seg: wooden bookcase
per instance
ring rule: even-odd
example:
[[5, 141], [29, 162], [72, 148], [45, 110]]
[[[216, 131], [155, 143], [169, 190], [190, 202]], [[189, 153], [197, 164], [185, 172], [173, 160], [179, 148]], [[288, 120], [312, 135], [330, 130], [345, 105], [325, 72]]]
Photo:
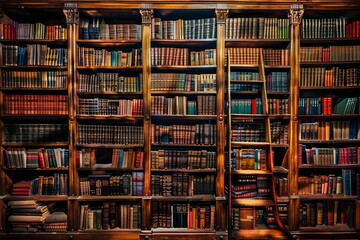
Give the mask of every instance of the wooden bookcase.
[[[328, 202], [343, 202], [353, 206], [355, 216], [360, 215], [359, 198], [354, 194], [347, 196], [332, 194], [301, 194], [298, 177], [312, 177], [311, 174], [340, 176], [344, 168], [359, 174], [359, 164], [321, 166], [299, 164], [299, 143], [309, 149], [313, 147], [338, 148], [352, 147], [359, 148], [359, 140], [301, 140], [301, 124], [308, 122], [359, 121], [359, 114], [330, 114], [304, 115], [300, 113], [302, 98], [333, 98], [333, 105], [340, 98], [352, 97], [358, 99], [359, 86], [306, 87], [302, 85], [306, 69], [323, 68], [329, 72], [336, 67], [342, 69], [357, 68], [359, 60], [320, 62], [301, 62], [301, 48], [360, 45], [360, 37], [304, 38], [304, 19], [345, 18], [347, 22], [358, 21], [356, 14], [360, 7], [358, 1], [311, 1], [298, 4], [293, 1], [278, 0], [265, 2], [261, 1], [174, 2], [162, 1], [125, 2], [77, 1], [50, 1], [46, 4], [34, 1], [0, 1], [0, 6], [6, 15], [1, 15], [6, 23], [6, 16], [19, 23], [42, 23], [46, 25], [58, 24], [66, 29], [66, 39], [57, 40], [1, 39], [3, 63], [1, 67], [1, 137], [0, 176], [1, 180], [0, 219], [0, 237], [6, 239], [24, 238], [33, 239], [106, 239], [119, 236], [128, 239], [286, 239], [297, 238], [301, 239], [342, 238], [354, 239], [359, 235], [360, 223], [354, 216], [354, 227], [302, 226], [299, 209], [309, 203]], [[44, 203], [56, 202], [68, 215], [67, 232], [38, 232], [33, 234], [9, 231], [7, 203], [12, 200], [34, 200]], [[32, 43], [67, 49], [66, 66], [30, 65], [12, 66], [4, 62], [4, 50], [24, 47]], [[4, 154], [13, 148], [31, 150], [54, 148], [68, 149], [68, 166], [52, 168], [9, 167]], [[14, 183], [55, 174], [68, 174], [68, 192], [64, 195], [11, 196], [10, 192]], [[92, 175], [108, 175], [139, 178], [138, 192], [108, 195], [88, 195], [83, 187], [85, 180], [92, 180]], [[85, 207], [95, 211], [108, 205], [131, 216], [136, 212], [139, 220], [120, 228], [121, 219], [116, 221], [117, 227], [109, 229], [92, 229], [80, 224]], [[35, 85], [6, 86], [9, 82], [5, 75], [11, 73], [48, 72], [63, 72], [65, 85], [54, 88]], [[233, 182], [245, 176], [268, 177], [270, 190], [265, 199], [257, 198], [233, 199], [231, 190]], [[233, 229], [233, 208], [241, 208], [255, 218], [257, 212], [272, 209], [277, 229]], [[284, 35], [248, 38], [240, 32], [229, 32], [231, 27], [255, 21], [254, 19], [270, 19], [289, 31]], [[232, 169], [232, 150], [265, 149], [265, 170]], [[265, 135], [262, 143], [232, 140], [232, 127], [245, 121], [263, 123]], [[197, 210], [208, 219], [205, 228], [189, 228], [189, 223], [158, 223], [175, 213], [188, 215], [190, 208], [192, 216]], [[232, 111], [230, 101], [257, 98], [263, 109], [257, 114]], [[62, 135], [40, 142], [30, 133], [41, 132], [41, 124], [53, 125], [58, 123], [66, 125], [66, 130], [61, 130]], [[231, 62], [232, 58], [246, 54], [230, 54], [231, 49], [251, 49], [260, 49], [258, 58], [254, 64]], [[165, 35], [166, 31], [180, 22], [194, 26], [189, 35], [201, 29], [209, 29], [201, 36]], [[34, 142], [20, 142], [9, 138], [8, 129], [12, 124], [29, 130], [25, 124], [36, 124], [26, 136]], [[58, 98], [66, 98], [66, 111], [44, 113], [34, 109]], [[93, 24], [100, 29], [131, 29], [125, 34], [96, 36], [96, 29], [90, 29], [88, 39], [84, 38], [84, 27]], [[287, 64], [268, 63], [269, 50], [287, 51]], [[132, 53], [132, 62], [118, 59], [101, 64], [91, 60], [107, 54], [109, 60], [120, 52]], [[230, 76], [234, 72], [258, 72], [258, 81], [237, 81]], [[121, 152], [129, 155], [134, 152], [134, 162], [125, 166], [113, 161]], [[182, 49], [188, 61], [183, 64], [171, 62], [178, 49]], [[193, 83], [181, 87], [170, 86], [182, 79], [193, 79]], [[181, 185], [182, 191], [168, 191], [169, 185], [172, 189], [181, 189], [174, 182], [188, 179], [188, 185]], [[186, 190], [198, 181], [207, 183], [203, 189]], [[127, 106], [135, 103], [136, 108], [126, 113], [119, 107], [126, 102]], [[232, 84], [251, 86], [252, 90], [231, 89]], [[178, 159], [197, 155], [192, 162], [182, 163]], [[194, 133], [193, 141], [183, 142], [183, 135]], [[200, 55], [206, 56], [206, 64], [193, 61]], [[170, 156], [178, 161], [171, 164], [161, 160]], [[195, 78], [206, 79], [206, 84], [195, 85]], [[24, 113], [16, 112], [23, 109], [19, 103], [31, 108]], [[160, 23], [169, 26], [159, 35]], [[274, 83], [275, 78], [282, 78], [280, 86]], [[283, 135], [280, 141], [274, 136], [279, 133]], [[166, 112], [162, 111], [164, 105], [169, 104]], [[271, 106], [283, 104], [283, 109]], [[166, 86], [163, 79], [170, 79]], [[349, 53], [359, 51], [350, 48]], [[28, 99], [35, 104], [26, 103]], [[122, 138], [127, 135], [133, 138]]]

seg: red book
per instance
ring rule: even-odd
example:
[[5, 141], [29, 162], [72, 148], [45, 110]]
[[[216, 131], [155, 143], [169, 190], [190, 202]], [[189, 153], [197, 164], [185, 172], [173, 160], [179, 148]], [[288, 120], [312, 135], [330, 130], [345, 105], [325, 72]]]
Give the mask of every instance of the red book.
[[256, 110], [256, 99], [251, 99], [251, 112], [252, 114], [256, 114], [257, 113]]
[[41, 168], [45, 168], [45, 161], [43, 151], [39, 151], [38, 155], [39, 159], [39, 167]]
[[329, 226], [333, 226], [334, 224], [334, 202], [332, 201], [327, 201], [328, 206], [327, 213], [328, 224]]
[[352, 23], [351, 23], [347, 25], [347, 30], [346, 28], [347, 33], [347, 37], [353, 37], [352, 27]]
[[356, 37], [360, 37], [360, 20], [356, 21], [356, 28], [355, 26], [356, 30], [356, 34], [355, 35]]

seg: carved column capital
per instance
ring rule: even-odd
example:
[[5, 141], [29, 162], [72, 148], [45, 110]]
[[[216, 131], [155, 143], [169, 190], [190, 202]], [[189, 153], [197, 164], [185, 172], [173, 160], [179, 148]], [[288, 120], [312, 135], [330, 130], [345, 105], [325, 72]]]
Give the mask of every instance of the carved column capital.
[[66, 17], [67, 24], [79, 24], [79, 13], [77, 8], [77, 4], [75, 3], [66, 3], [65, 2], [63, 11]]
[[288, 16], [290, 19], [291, 24], [295, 25], [299, 25], [301, 22], [304, 12], [303, 5], [301, 4], [293, 4], [291, 7], [290, 11], [288, 15]]
[[227, 9], [217, 9], [215, 10], [217, 23], [225, 24], [226, 19], [228, 15], [229, 10]]
[[142, 9], [141, 8], [140, 13], [142, 17], [142, 23], [145, 24], [151, 24], [153, 15], [153, 10], [151, 9]]

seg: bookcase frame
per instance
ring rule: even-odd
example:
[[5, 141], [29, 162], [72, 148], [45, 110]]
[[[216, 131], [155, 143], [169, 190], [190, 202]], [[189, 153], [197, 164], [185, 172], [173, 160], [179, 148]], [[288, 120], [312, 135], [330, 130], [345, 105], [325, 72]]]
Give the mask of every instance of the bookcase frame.
[[[284, 199], [288, 204], [289, 229], [294, 236], [300, 239], [322, 239], [324, 234], [315, 231], [303, 232], [299, 231], [299, 224], [298, 211], [301, 198], [298, 194], [298, 154], [299, 132], [298, 128], [299, 86], [300, 64], [299, 59], [301, 19], [304, 11], [308, 9], [319, 12], [347, 10], [352, 9], [356, 11], [360, 10], [360, 4], [353, 0], [345, 0], [340, 3], [336, 0], [324, 1], [320, 0], [304, 1], [302, 6], [293, 1], [285, 0], [263, 1], [259, 0], [253, 1], [246, 0], [236, 1], [196, 1], [186, 0], [179, 3], [169, 1], [145, 0], [140, 3], [117, 1], [106, 2], [98, 1], [50, 1], [46, 3], [39, 1], [14, 0], [10, 2], [6, 1], [0, 1], [0, 5], [4, 10], [11, 9], [48, 9], [59, 12], [63, 11], [66, 18], [68, 31], [68, 65], [67, 69], [69, 82], [68, 91], [69, 103], [69, 156], [71, 160], [69, 167], [69, 196], [59, 201], [67, 201], [69, 230], [67, 233], [38, 233], [30, 235], [26, 233], [5, 233], [5, 209], [7, 198], [5, 188], [6, 184], [10, 184], [3, 169], [4, 161], [2, 153], [0, 157], [1, 198], [0, 203], [0, 236], [5, 239], [11, 239], [27, 237], [31, 239], [44, 239], [50, 237], [54, 239], [63, 239], [67, 237], [71, 239], [87, 239], [95, 237], [97, 239], [107, 239], [113, 235], [120, 235], [129, 239], [167, 239], [176, 237], [180, 239], [228, 239], [227, 223], [232, 218], [226, 213], [227, 199], [225, 192], [225, 148], [226, 144], [225, 131], [226, 116], [224, 111], [225, 99], [225, 21], [229, 9], [241, 11], [249, 10], [290, 11], [289, 17], [291, 21], [290, 50], [291, 81], [289, 101], [290, 111], [289, 136], [289, 144], [287, 158], [289, 185], [289, 197]], [[125, 231], [97, 231], [81, 232], [77, 231], [79, 206], [82, 199], [79, 195], [77, 171], [76, 167], [75, 134], [76, 130], [75, 95], [73, 85], [75, 81], [75, 54], [79, 13], [80, 9], [103, 9], [116, 12], [119, 8], [139, 11], [142, 19], [142, 39], [141, 43], [143, 51], [142, 59], [143, 63], [142, 70], [144, 82], [143, 89], [144, 111], [144, 170], [144, 188], [143, 197], [134, 201], [141, 201], [142, 211], [142, 228], [140, 232]], [[217, 40], [216, 45], [217, 63], [216, 125], [217, 139], [216, 149], [217, 153], [216, 168], [216, 190], [215, 203], [216, 207], [215, 232], [193, 232], [185, 230], [176, 230], [160, 233], [151, 232], [151, 197], [150, 186], [151, 166], [150, 162], [151, 140], [151, 105], [151, 93], [150, 89], [151, 69], [151, 20], [154, 10], [162, 11], [167, 9], [179, 9], [184, 10], [202, 9], [213, 10], [217, 21]], [[325, 234], [329, 238], [356, 238], [360, 231], [355, 232], [332, 232]], [[1, 121], [1, 143], [3, 152], [4, 134], [4, 122]], [[360, 201], [354, 198], [357, 216], [360, 215]], [[56, 201], [60, 199], [49, 197], [48, 201]], [[88, 199], [85, 201], [100, 201], [95, 199]], [[1, 92], [1, 101], [4, 96]], [[2, 113], [1, 119], [5, 119]], [[121, 200], [120, 196], [117, 200]]]

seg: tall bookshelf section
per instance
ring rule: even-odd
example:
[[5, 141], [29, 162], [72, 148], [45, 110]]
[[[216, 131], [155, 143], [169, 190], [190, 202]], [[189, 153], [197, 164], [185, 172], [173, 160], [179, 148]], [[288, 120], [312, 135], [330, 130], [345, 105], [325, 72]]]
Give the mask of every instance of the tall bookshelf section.
[[[33, 231], [53, 231], [55, 225], [41, 222], [53, 211], [61, 211], [63, 217], [57, 228], [59, 232], [66, 231], [68, 227], [67, 210], [70, 177], [69, 166], [69, 153], [71, 149], [69, 138], [69, 122], [68, 115], [71, 110], [71, 83], [68, 73], [68, 60], [69, 56], [67, 51], [68, 33], [65, 19], [61, 12], [49, 12], [41, 11], [42, 15], [36, 15], [31, 12], [26, 12], [31, 16], [25, 21], [18, 12], [9, 10], [2, 13], [0, 41], [1, 91], [1, 125], [2, 129], [1, 138], [1, 177], [2, 181], [1, 194], [1, 230], [15, 232], [32, 230]], [[19, 205], [28, 204], [28, 208], [19, 210]], [[35, 209], [43, 209], [42, 214], [34, 214]]]
[[324, 11], [316, 15], [310, 10], [305, 10], [304, 17], [301, 22], [300, 49], [299, 56], [300, 60], [299, 99], [298, 105], [299, 121], [298, 176], [299, 216], [298, 223], [300, 233], [306, 234], [315, 231], [336, 236], [354, 236], [358, 234], [359, 222], [357, 217], [359, 204], [357, 198], [360, 190], [359, 179], [359, 159], [358, 155], [359, 143], [359, 97], [358, 93], [359, 83], [359, 70], [358, 66], [360, 52], [358, 27], [356, 23], [359, 19], [348, 10], [339, 15], [331, 11]]
[[75, 135], [76, 161], [75, 178], [75, 205], [78, 216], [75, 220], [76, 229], [90, 233], [95, 231], [106, 230], [128, 233], [139, 234], [142, 227], [143, 210], [142, 205], [142, 198], [144, 190], [144, 163], [146, 158], [144, 132], [144, 95], [142, 40], [142, 24], [140, 12], [136, 10], [101, 11], [94, 17], [89, 9], [79, 9], [79, 22], [76, 33], [75, 64], [75, 89], [74, 87], [76, 128]]
[[[189, 234], [207, 234], [215, 232], [215, 207], [217, 154], [216, 149], [217, 142], [216, 113], [217, 106], [216, 51], [217, 26], [214, 11], [202, 10], [184, 11], [180, 10], [168, 11], [155, 10], [151, 28], [151, 152], [151, 229], [154, 234], [177, 232], [181, 232]], [[197, 19], [193, 16], [202, 16]]]
[[[233, 238], [246, 237], [255, 237], [255, 235], [271, 235], [280, 238], [284, 238], [286, 233], [274, 229], [285, 229], [279, 215], [279, 209], [287, 210], [287, 199], [283, 198], [283, 204], [277, 208], [277, 200], [279, 193], [279, 186], [273, 183], [287, 179], [286, 161], [288, 145], [287, 130], [289, 122], [288, 102], [290, 69], [289, 64], [289, 21], [286, 16], [282, 18], [277, 16], [270, 19], [268, 13], [263, 12], [264, 16], [257, 15], [250, 11], [247, 15], [241, 15], [235, 10], [231, 10], [226, 22], [226, 30], [225, 37], [226, 41], [227, 89], [228, 121], [228, 181], [226, 185], [229, 201], [229, 236]], [[282, 191], [287, 189], [284, 184], [280, 184]], [[286, 224], [287, 212], [282, 219]]]

